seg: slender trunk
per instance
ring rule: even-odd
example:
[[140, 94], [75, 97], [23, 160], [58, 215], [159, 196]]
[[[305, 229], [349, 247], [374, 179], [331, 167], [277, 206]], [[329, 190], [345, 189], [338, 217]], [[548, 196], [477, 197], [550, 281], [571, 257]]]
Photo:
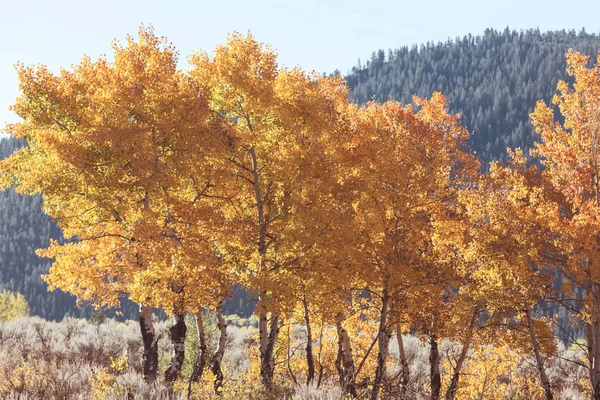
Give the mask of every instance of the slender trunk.
[[307, 301], [305, 296], [304, 298], [303, 296], [304, 316], [307, 332], [306, 356], [307, 362], [307, 386], [314, 380], [315, 374], [315, 368], [313, 355], [312, 338], [312, 333], [310, 321], [309, 310]]
[[440, 398], [441, 385], [440, 364], [440, 360], [437, 339], [433, 333], [430, 338], [430, 374], [431, 396], [431, 400], [439, 400]]
[[[259, 351], [261, 362], [265, 359], [265, 357], [268, 345], [268, 320], [266, 311], [261, 311], [258, 317], [259, 339]], [[259, 299], [259, 306], [261, 306], [261, 299]]]
[[287, 363], [286, 361], [289, 376], [295, 386], [299, 386], [294, 372], [292, 369], [291, 364], [292, 353], [291, 348], [291, 327], [289, 323], [287, 326]]
[[479, 310], [475, 309], [472, 314], [462, 345], [462, 348], [454, 369], [450, 384], [446, 392], [445, 396], [446, 400], [453, 400], [457, 392], [459, 379], [462, 367], [466, 358], [471, 341], [476, 322], [477, 322], [477, 317], [479, 314]]
[[319, 364], [319, 372], [316, 387], [316, 389], [319, 389], [321, 385], [324, 371], [324, 368], [322, 364]]
[[196, 357], [193, 370], [189, 380], [188, 389], [188, 394], [187, 398], [191, 399], [192, 383], [199, 382], [203, 374], [206, 365], [207, 355], [207, 351], [206, 338], [203, 321], [202, 311], [201, 310], [196, 313], [195, 317], [196, 321], [197, 335], [199, 347], [199, 351]]
[[[319, 367], [319, 371], [317, 381], [316, 388], [319, 389], [321, 385], [323, 376], [324, 370], [322, 359], [322, 353], [323, 333], [325, 328], [325, 324], [322, 323], [321, 326], [318, 343], [320, 344], [317, 358]], [[337, 360], [339, 357], [339, 348], [338, 351], [338, 357], [337, 356], [336, 359], [336, 368], [338, 367]], [[339, 373], [339, 368], [338, 371]]]
[[219, 396], [222, 392], [223, 382], [223, 375], [221, 367], [224, 354], [227, 337], [226, 325], [221, 311], [221, 307], [220, 305], [216, 307], [217, 326], [220, 334], [217, 349], [211, 361], [210, 367], [212, 372], [215, 377], [214, 386], [215, 393]]
[[600, 400], [600, 321], [595, 321], [593, 324], [592, 334], [593, 332], [593, 367], [592, 371], [593, 377], [593, 400]]
[[[261, 375], [263, 383], [268, 389], [272, 388], [274, 371], [274, 349], [279, 330], [278, 315], [271, 315], [271, 325], [269, 330], [267, 319], [267, 309], [263, 306], [266, 299], [266, 293], [262, 292], [259, 298], [259, 350], [261, 361]], [[260, 168], [254, 147], [250, 147], [247, 151], [250, 156], [252, 168], [251, 173], [254, 192], [258, 233], [258, 250], [260, 258], [260, 272], [264, 273], [266, 270], [265, 260], [267, 252], [267, 221], [265, 215], [265, 201], [267, 200], [269, 189], [264, 194], [261, 182]]]
[[401, 365], [402, 377], [400, 384], [401, 388], [400, 389], [401, 398], [405, 398], [407, 393], [408, 385], [410, 377], [410, 373], [408, 361], [405, 350], [402, 335], [402, 331], [400, 322], [396, 322], [396, 327], [397, 339], [399, 350], [399, 360]]
[[599, 341], [600, 325], [597, 321], [590, 324], [586, 324], [585, 329], [587, 339], [587, 343], [589, 363], [589, 378], [592, 389], [592, 400], [600, 400], [600, 378], [597, 371], [600, 367]]
[[267, 225], [265, 217], [265, 197], [262, 192], [261, 179], [258, 162], [254, 147], [248, 149], [252, 163], [252, 169], [251, 173], [253, 178], [252, 182], [254, 193], [257, 216], [257, 224], [259, 229], [258, 236], [258, 248], [261, 259], [261, 267], [263, 267], [264, 257], [266, 255], [267, 247], [266, 241], [267, 237]]
[[343, 353], [341, 340], [338, 340], [338, 349], [335, 362], [336, 370], [338, 371], [339, 381], [341, 386], [343, 387], [344, 378], [344, 374], [342, 366], [342, 351]]
[[388, 320], [389, 296], [387, 278], [384, 283], [384, 286], [382, 294], [382, 307], [380, 316], [380, 320], [378, 336], [378, 346], [377, 365], [371, 395], [371, 400], [378, 400], [379, 395], [379, 391], [386, 373], [386, 363], [388, 355], [389, 343], [393, 329], [388, 324]]
[[273, 386], [273, 382], [275, 366], [275, 362], [274, 357], [275, 347], [280, 328], [279, 323], [279, 316], [271, 314], [269, 333], [267, 338], [267, 342], [264, 348], [264, 354], [261, 350], [261, 374], [263, 385], [270, 390]]
[[342, 313], [338, 313], [336, 325], [339, 342], [341, 373], [341, 385], [344, 391], [354, 397], [357, 397], [354, 379], [355, 379], [355, 366], [352, 353], [352, 349], [348, 333], [343, 327], [342, 324], [344, 318]]
[[588, 361], [589, 379], [592, 389], [594, 386], [594, 376], [593, 372], [594, 358], [593, 356], [594, 352], [594, 329], [592, 324], [585, 323], [584, 330], [587, 340], [587, 346]]
[[551, 390], [550, 383], [545, 371], [543, 358], [540, 352], [540, 348], [534, 329], [533, 322], [531, 316], [531, 312], [529, 308], [525, 306], [525, 314], [527, 322], [528, 329], [530, 337], [534, 351], [536, 362], [543, 388], [544, 388], [545, 396], [547, 400], [552, 400], [553, 396]]
[[[592, 324], [591, 334], [592, 352], [591, 357], [592, 361], [591, 376], [591, 381], [593, 392], [593, 400], [600, 400], [600, 320], [595, 320]], [[593, 284], [591, 290], [596, 307], [600, 307], [600, 285], [596, 284]]]
[[167, 384], [171, 384], [178, 378], [185, 359], [185, 339], [187, 328], [185, 322], [185, 313], [176, 313], [173, 317], [173, 324], [170, 330], [170, 339], [173, 347], [173, 351], [171, 361], [165, 372], [165, 380]]
[[151, 307], [141, 304], [139, 314], [139, 323], [144, 347], [143, 356], [143, 372], [144, 380], [148, 383], [156, 383], [158, 366], [158, 337], [154, 328], [152, 317], [152, 311]]

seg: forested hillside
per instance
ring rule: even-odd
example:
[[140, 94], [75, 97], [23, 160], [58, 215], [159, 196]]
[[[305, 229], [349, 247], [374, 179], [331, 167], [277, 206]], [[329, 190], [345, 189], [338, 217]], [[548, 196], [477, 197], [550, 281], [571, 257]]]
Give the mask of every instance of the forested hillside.
[[559, 31], [542, 33], [538, 30], [511, 31], [507, 28], [502, 32], [488, 28], [482, 36], [469, 35], [442, 43], [431, 43], [388, 51], [380, 50], [373, 53], [372, 58], [363, 65], [359, 62], [347, 78], [347, 84], [352, 89], [351, 98], [360, 104], [370, 100], [385, 101], [389, 98], [407, 103], [413, 95], [428, 97], [435, 91], [440, 91], [447, 96], [451, 112], [462, 113], [463, 122], [472, 134], [470, 145], [484, 161], [506, 158], [506, 147], [530, 149], [535, 139], [533, 129], [529, 121], [529, 116], [539, 99], [549, 102], [554, 94], [557, 82], [561, 79], [567, 80], [565, 54], [571, 48], [585, 54], [595, 56], [600, 48], [600, 38], [595, 34]]
[[[31, 313], [49, 319], [62, 319], [66, 313], [78, 314], [74, 297], [61, 291], [48, 292], [46, 283], [42, 282], [41, 275], [47, 273], [51, 264], [51, 260], [38, 257], [35, 253], [36, 249], [48, 246], [50, 238], [59, 239], [60, 231], [47, 215], [41, 211], [42, 201], [41, 196], [27, 197], [16, 194], [13, 189], [0, 193], [0, 290], [5, 289], [23, 294], [29, 304]], [[13, 139], [1, 139], [0, 144], [0, 158], [4, 158], [20, 147], [20, 143]]]
[[[347, 78], [353, 101], [364, 102], [369, 100], [384, 101], [390, 97], [407, 103], [413, 94], [429, 97], [433, 91], [440, 91], [448, 97], [451, 112], [460, 112], [467, 127], [472, 133], [471, 146], [486, 161], [503, 158], [506, 147], [530, 148], [534, 140], [534, 134], [528, 118], [538, 99], [550, 100], [555, 92], [557, 80], [565, 77], [565, 53], [570, 47], [587, 54], [595, 54], [600, 47], [600, 38], [594, 34], [559, 31], [544, 33], [534, 30], [522, 32], [486, 30], [482, 36], [469, 36], [444, 43], [423, 45], [373, 53], [372, 59], [355, 67]], [[23, 198], [11, 190], [0, 194], [0, 230], [2, 237], [0, 252], [0, 288], [23, 293], [30, 305], [32, 314], [51, 319], [61, 319], [67, 312], [77, 316], [82, 312], [76, 308], [74, 298], [60, 291], [49, 293], [40, 275], [47, 272], [51, 262], [35, 255], [34, 250], [47, 246], [50, 238], [59, 238], [60, 232], [41, 210], [41, 197]], [[249, 314], [246, 300], [238, 295], [234, 301], [226, 303], [227, 311]], [[12, 139], [1, 139], [0, 144], [0, 157], [4, 158], [19, 145]], [[134, 307], [130, 307], [125, 316], [134, 317]]]

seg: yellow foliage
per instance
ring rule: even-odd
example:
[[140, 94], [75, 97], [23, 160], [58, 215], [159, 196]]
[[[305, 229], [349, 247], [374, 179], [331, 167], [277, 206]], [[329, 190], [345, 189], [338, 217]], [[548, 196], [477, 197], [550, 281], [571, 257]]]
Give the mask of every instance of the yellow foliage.
[[475, 348], [472, 355], [465, 365], [460, 378], [459, 388], [456, 396], [456, 400], [465, 400], [486, 399], [493, 400], [501, 398], [520, 399], [541, 399], [545, 398], [535, 367], [531, 365], [531, 361], [525, 359], [522, 354], [505, 346], [494, 347], [490, 346], [480, 346]]
[[15, 294], [5, 290], [0, 293], [0, 322], [6, 321], [17, 318], [27, 316], [29, 313], [29, 308], [28, 304], [23, 295], [19, 293]]

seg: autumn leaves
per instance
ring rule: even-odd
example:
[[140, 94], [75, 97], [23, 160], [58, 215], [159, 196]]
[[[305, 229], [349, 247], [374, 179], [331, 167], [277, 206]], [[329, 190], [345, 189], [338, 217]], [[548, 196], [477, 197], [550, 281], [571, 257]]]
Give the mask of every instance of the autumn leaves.
[[[8, 127], [9, 134], [26, 139], [29, 145], [0, 163], [2, 188], [15, 185], [22, 194], [42, 193], [45, 211], [58, 222], [67, 239], [39, 252], [55, 260], [47, 280], [51, 288], [59, 288], [97, 306], [115, 306], [125, 296], [141, 304], [140, 321], [145, 344], [145, 375], [151, 383], [156, 379], [156, 340], [149, 307], [162, 307], [175, 318], [171, 336], [175, 350], [164, 380], [177, 380], [183, 358], [184, 313], [201, 316], [202, 308], [218, 309], [233, 285], [241, 285], [257, 297], [260, 374], [266, 388], [276, 382], [276, 350], [283, 321], [300, 306], [309, 332], [311, 314], [336, 325], [339, 336], [339, 379], [347, 393], [357, 394], [357, 367], [351, 351], [353, 340], [344, 328], [345, 316], [352, 312], [356, 298], [373, 309], [371, 314], [378, 324], [376, 359], [368, 394], [377, 400], [386, 380], [391, 337], [410, 329], [426, 338], [431, 347], [431, 397], [452, 399], [459, 393], [461, 369], [472, 345], [495, 342], [494, 335], [511, 330], [532, 345], [548, 399], [552, 395], [542, 363], [553, 342], [539, 342], [542, 329], [530, 310], [550, 293], [553, 268], [562, 267], [587, 291], [583, 320], [589, 327], [591, 343], [600, 343], [600, 290], [596, 217], [600, 200], [597, 155], [598, 70], [585, 68], [586, 60], [575, 53], [569, 54], [570, 72], [576, 77], [575, 91], [562, 84], [557, 102], [566, 120], [564, 128], [554, 123], [551, 110], [541, 104], [531, 118], [543, 140], [534, 154], [542, 158], [546, 168], [528, 167], [524, 155], [517, 151], [508, 165], [492, 165], [487, 174], [480, 174], [480, 164], [467, 148], [468, 132], [448, 110], [440, 93], [406, 106], [393, 102], [360, 106], [349, 103], [343, 79], [277, 67], [275, 53], [249, 36], [234, 34], [211, 55], [199, 52], [190, 58], [190, 69], [180, 70], [175, 48], [149, 30], [140, 30], [138, 40], [130, 37], [125, 45], [114, 44], [114, 59], [85, 60], [55, 75], [43, 67], [18, 66], [21, 94], [13, 109], [24, 121]], [[441, 378], [438, 342], [447, 338], [460, 342], [463, 348], [447, 383]], [[219, 324], [223, 346], [210, 363], [220, 388], [224, 384], [221, 363], [227, 326]], [[600, 346], [594, 345], [590, 365], [595, 393], [600, 393]], [[405, 396], [410, 378], [407, 359], [401, 359], [400, 393]], [[315, 376], [312, 350], [307, 346], [309, 374]]]

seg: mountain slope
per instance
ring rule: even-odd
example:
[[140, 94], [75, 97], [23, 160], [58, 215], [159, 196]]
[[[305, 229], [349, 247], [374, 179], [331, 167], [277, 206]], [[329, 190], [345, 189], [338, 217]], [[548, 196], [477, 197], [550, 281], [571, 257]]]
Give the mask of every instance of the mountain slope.
[[551, 101], [559, 78], [567, 80], [565, 54], [571, 48], [592, 56], [593, 62], [600, 47], [600, 37], [596, 35], [563, 31], [542, 33], [538, 29], [521, 32], [507, 30], [501, 32], [489, 29], [481, 36], [467, 36], [442, 43], [400, 48], [386, 53], [382, 50], [375, 52], [365, 66], [359, 65], [353, 68], [347, 79], [353, 101], [361, 103], [371, 100], [384, 101], [390, 98], [406, 103], [410, 101], [413, 94], [423, 97], [429, 97], [433, 91], [440, 91], [447, 96], [451, 111], [461, 113], [463, 121], [472, 134], [470, 145], [484, 161], [504, 159], [507, 147], [529, 149], [536, 138], [528, 116], [533, 110], [537, 100]]
[[[52, 261], [38, 257], [35, 253], [36, 249], [48, 246], [50, 238], [57, 239], [61, 237], [60, 231], [47, 215], [41, 211], [42, 201], [41, 196], [27, 197], [16, 194], [12, 189], [5, 192], [0, 192], [0, 290], [4, 289], [22, 293], [29, 304], [31, 313], [49, 319], [61, 319], [68, 313], [79, 315], [75, 307], [75, 298], [60, 291], [48, 292], [46, 283], [42, 281], [41, 275], [47, 273]], [[0, 144], [0, 158], [4, 158], [20, 147], [22, 142], [12, 139], [1, 139]]]

